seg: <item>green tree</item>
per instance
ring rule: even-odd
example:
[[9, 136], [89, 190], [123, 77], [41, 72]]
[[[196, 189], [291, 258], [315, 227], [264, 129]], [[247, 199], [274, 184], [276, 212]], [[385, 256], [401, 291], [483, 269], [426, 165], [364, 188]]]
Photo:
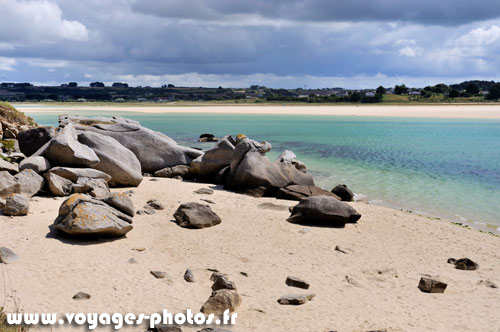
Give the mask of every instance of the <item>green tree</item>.
[[466, 92], [471, 95], [475, 95], [479, 94], [479, 89], [476, 84], [470, 83], [466, 86]]
[[484, 97], [488, 100], [496, 100], [500, 99], [500, 83], [496, 83], [490, 88], [489, 93]]
[[460, 94], [458, 90], [453, 89], [453, 90], [450, 91], [449, 96], [451, 98], [457, 98]]
[[408, 88], [404, 85], [406, 84], [401, 84], [403, 85], [396, 85], [395, 88], [395, 94], [401, 95], [409, 93], [408, 92]]
[[376, 90], [376, 94], [380, 96], [384, 95], [386, 93], [386, 89], [382, 86], [379, 86]]

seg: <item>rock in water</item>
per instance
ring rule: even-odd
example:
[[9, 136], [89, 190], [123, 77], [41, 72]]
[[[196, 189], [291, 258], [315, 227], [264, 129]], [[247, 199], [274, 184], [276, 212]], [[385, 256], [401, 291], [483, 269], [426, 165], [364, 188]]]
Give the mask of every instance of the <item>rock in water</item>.
[[134, 153], [125, 147], [116, 140], [111, 137], [88, 131], [78, 133], [78, 138], [79, 142], [93, 149], [100, 161], [91, 167], [101, 171], [111, 176], [111, 181], [114, 185], [125, 186], [138, 186], [142, 180], [141, 164]]
[[418, 287], [422, 292], [431, 293], [444, 293], [445, 290], [447, 286], [447, 284], [436, 279], [435, 279], [428, 277], [422, 277], [419, 283]]
[[21, 151], [25, 156], [30, 157], [55, 136], [55, 128], [49, 127], [39, 127], [19, 132], [18, 138], [19, 146]]
[[462, 258], [457, 260], [453, 258], [448, 258], [448, 263], [455, 265], [456, 270], [457, 269], [464, 270], [475, 270], [479, 269], [479, 264], [475, 263], [475, 262], [468, 258]]
[[210, 206], [194, 202], [191, 202], [180, 205], [176, 212], [175, 211], [174, 217], [178, 225], [182, 227], [199, 229], [214, 226], [221, 223], [221, 219], [211, 210]]
[[309, 289], [310, 285], [305, 281], [299, 278], [290, 276], [286, 278], [286, 285], [293, 287], [295, 287], [305, 289]]
[[9, 216], [18, 216], [27, 215], [28, 213], [30, 202], [29, 198], [23, 195], [19, 194], [10, 194], [6, 199], [5, 207], [3, 213]]
[[347, 223], [355, 223], [360, 219], [361, 215], [349, 205], [332, 197], [322, 196], [314, 196], [312, 197], [304, 198], [293, 208], [291, 216], [287, 219], [289, 222], [302, 224], [315, 225], [322, 225], [336, 227], [342, 227]]
[[282, 305], [301, 305], [306, 303], [311, 300], [315, 297], [315, 294], [290, 294], [282, 296], [279, 300], [278, 298], [278, 303]]
[[229, 310], [229, 312], [233, 312], [240, 306], [241, 302], [241, 298], [236, 290], [224, 289], [219, 289], [221, 290], [214, 291], [209, 298], [203, 305], [200, 311], [206, 315], [213, 314], [217, 316], [222, 315], [224, 311]]
[[19, 259], [19, 258], [11, 249], [3, 247], [1, 247], [0, 250], [0, 263], [9, 264], [13, 263]]
[[213, 134], [205, 133], [206, 134], [201, 134], [199, 137], [198, 142], [217, 142], [218, 140]]
[[48, 187], [51, 193], [56, 196], [67, 196], [71, 194], [73, 189], [73, 182], [54, 173], [49, 172], [45, 174], [45, 180], [47, 181]]
[[332, 193], [321, 188], [315, 186], [297, 185], [291, 185], [284, 188], [280, 188], [277, 193], [276, 198], [281, 199], [291, 200], [295, 200], [299, 201], [304, 198], [308, 197], [317, 196], [328, 196], [333, 197], [339, 200], [341, 198]]
[[43, 147], [35, 153], [36, 156], [41, 155], [46, 157], [52, 165], [77, 166], [90, 167], [99, 163], [99, 159], [93, 150], [79, 142], [78, 143], [76, 129], [69, 123], [67, 126], [59, 130], [55, 137]]
[[338, 185], [331, 190], [331, 192], [341, 198], [342, 201], [352, 201], [354, 197], [354, 193], [344, 184], [340, 185]]
[[30, 169], [39, 174], [43, 173], [47, 171], [51, 168], [49, 161], [45, 158], [41, 156], [34, 156], [24, 159], [20, 164], [20, 170], [22, 171], [28, 169]]
[[82, 194], [73, 194], [63, 202], [59, 210], [59, 215], [53, 224], [55, 228], [72, 235], [89, 235], [98, 236], [117, 237], [122, 236], [132, 230], [132, 218], [129, 216], [109, 206], [103, 202]]
[[179, 165], [189, 165], [191, 161], [199, 156], [203, 155], [203, 152], [195, 149], [183, 147], [179, 145], [171, 138], [163, 134], [141, 126], [138, 122], [120, 117], [105, 118], [105, 117], [88, 118], [79, 116], [73, 116], [61, 115], [59, 119], [60, 126], [66, 126], [73, 124], [77, 130], [85, 132], [89, 131], [113, 138], [126, 148], [133, 152], [141, 164], [142, 173], [153, 173], [164, 168]]

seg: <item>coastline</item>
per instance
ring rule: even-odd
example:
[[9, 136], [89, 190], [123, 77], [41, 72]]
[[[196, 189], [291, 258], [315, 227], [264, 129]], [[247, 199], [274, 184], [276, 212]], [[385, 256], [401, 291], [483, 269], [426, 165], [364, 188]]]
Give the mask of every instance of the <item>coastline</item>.
[[178, 106], [174, 104], [167, 106], [111, 106], [107, 105], [75, 106], [32, 104], [20, 104], [15, 106], [22, 112], [58, 112], [62, 109], [83, 113], [87, 111], [122, 112], [128, 112], [158, 114], [164, 113], [175, 114], [179, 113], [208, 114], [230, 114], [281, 115], [302, 115], [347, 116], [388, 117], [443, 118], [472, 119], [500, 119], [500, 105], [484, 104], [436, 105], [360, 105], [342, 105], [338, 106], [320, 105], [316, 106], [290, 105], [283, 106], [269, 105], [256, 106], [254, 105]]
[[[56, 217], [63, 198], [56, 199], [41, 197], [34, 199], [28, 217], [2, 218], [2, 245], [11, 248], [21, 257], [19, 261], [6, 267], [10, 281], [9, 288], [15, 291], [24, 312], [130, 312], [150, 314], [165, 309], [177, 313], [189, 308], [197, 310], [210, 294], [209, 269], [218, 269], [235, 282], [243, 299], [236, 326], [227, 328], [236, 332], [259, 330], [273, 327], [273, 331], [365, 331], [377, 329], [391, 331], [493, 331], [498, 327], [497, 304], [500, 300], [500, 292], [477, 283], [488, 278], [498, 284], [500, 280], [498, 237], [458, 227], [453, 224], [379, 206], [359, 202], [349, 203], [363, 215], [357, 224], [349, 224], [344, 228], [307, 227], [286, 222], [289, 207], [298, 202], [264, 198], [258, 198], [227, 192], [218, 186], [160, 178], [155, 182], [146, 177], [131, 198], [139, 209], [151, 198], [157, 198], [166, 208], [153, 215], [135, 216], [133, 230], [124, 238], [104, 242], [84, 241], [54, 237], [48, 227]], [[209, 229], [193, 230], [181, 228], [170, 220], [179, 204], [208, 198], [214, 202], [211, 207], [222, 218], [222, 223]], [[285, 285], [285, 278], [290, 275], [306, 279], [311, 285], [310, 292], [316, 293], [316, 299], [302, 306], [281, 306], [275, 302], [282, 294], [302, 292]], [[417, 289], [418, 281], [423, 274], [437, 275], [449, 285], [444, 294], [424, 294]], [[446, 260], [450, 258], [468, 257], [480, 264], [480, 269], [475, 271], [456, 270]], [[173, 283], [151, 277], [150, 270], [168, 271]], [[191, 268], [196, 278], [196, 283], [187, 283], [181, 278], [186, 268]], [[81, 290], [92, 295], [89, 301], [74, 301], [71, 297]], [[214, 195], [193, 195], [194, 190], [208, 187], [214, 189]], [[261, 203], [274, 203], [279, 209], [262, 209]], [[199, 328], [183, 327], [183, 331], [198, 331]], [[0, 289], [0, 297], [4, 297], [6, 289]], [[337, 245], [348, 253], [334, 250]], [[132, 257], [136, 260], [135, 264], [128, 262]]]

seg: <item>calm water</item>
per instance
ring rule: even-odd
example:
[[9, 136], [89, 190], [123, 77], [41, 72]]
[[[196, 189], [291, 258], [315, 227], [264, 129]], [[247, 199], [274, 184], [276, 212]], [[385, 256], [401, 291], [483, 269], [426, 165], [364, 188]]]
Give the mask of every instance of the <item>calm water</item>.
[[[256, 140], [267, 140], [274, 146], [270, 157], [274, 159], [281, 150], [288, 149], [294, 151], [300, 160], [304, 161], [315, 177], [317, 184], [329, 190], [338, 183], [345, 183], [357, 193], [363, 195], [372, 202], [454, 220], [497, 225], [492, 229], [500, 227], [500, 120], [460, 120], [319, 116], [164, 114], [122, 113], [114, 112], [113, 115], [120, 115], [139, 121], [145, 126], [164, 133], [186, 145], [208, 147], [196, 143], [199, 134], [207, 132], [218, 136], [243, 133]], [[27, 114], [33, 117], [38, 123], [46, 125], [57, 125], [57, 114], [73, 113], [62, 108], [56, 113], [41, 113], [24, 108]], [[86, 111], [89, 115], [111, 115], [111, 113], [94, 113]]]

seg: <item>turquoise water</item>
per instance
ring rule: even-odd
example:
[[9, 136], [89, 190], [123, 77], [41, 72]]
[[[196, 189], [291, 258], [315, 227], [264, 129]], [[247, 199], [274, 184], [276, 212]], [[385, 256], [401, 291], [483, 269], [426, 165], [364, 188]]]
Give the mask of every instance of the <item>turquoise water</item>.
[[[452, 220], [500, 226], [500, 120], [469, 120], [327, 116], [271, 115], [154, 114], [115, 112], [84, 112], [89, 115], [121, 115], [141, 122], [144, 126], [163, 132], [184, 145], [207, 147], [196, 143], [199, 134], [207, 132], [219, 136], [243, 133], [256, 140], [267, 140], [274, 146], [270, 157], [274, 159], [281, 150], [288, 149], [294, 151], [300, 160], [304, 161], [315, 177], [317, 184], [329, 190], [338, 183], [345, 183], [357, 193], [376, 203]], [[59, 109], [54, 113], [43, 113], [21, 107], [40, 124], [57, 125], [58, 114], [75, 112]]]

